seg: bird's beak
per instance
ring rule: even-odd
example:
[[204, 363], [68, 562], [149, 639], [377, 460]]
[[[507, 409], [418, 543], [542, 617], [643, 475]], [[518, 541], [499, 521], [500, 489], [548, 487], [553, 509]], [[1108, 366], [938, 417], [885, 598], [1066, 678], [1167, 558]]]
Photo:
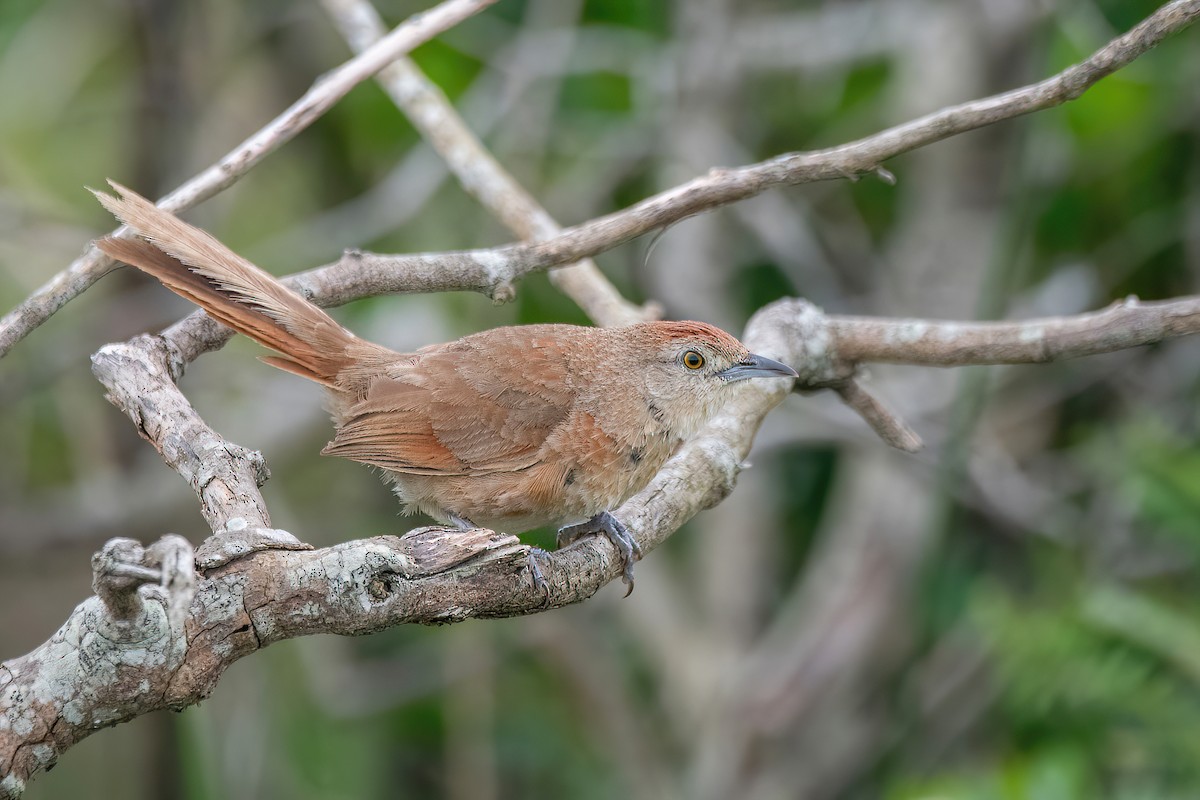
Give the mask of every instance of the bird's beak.
[[717, 373], [716, 376], [727, 382], [733, 382], [752, 378], [775, 377], [785, 377], [798, 378], [798, 374], [794, 369], [778, 361], [756, 354], [752, 354], [735, 364]]

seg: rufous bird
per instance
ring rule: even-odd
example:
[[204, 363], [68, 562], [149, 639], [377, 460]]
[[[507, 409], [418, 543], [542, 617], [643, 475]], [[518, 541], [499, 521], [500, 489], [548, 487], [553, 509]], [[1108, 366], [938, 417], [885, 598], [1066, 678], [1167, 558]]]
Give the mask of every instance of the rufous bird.
[[[96, 242], [101, 250], [158, 278], [169, 289], [200, 306], [219, 321], [280, 354], [262, 359], [273, 366], [320, 383], [328, 392], [336, 435], [322, 451], [380, 468], [406, 509], [464, 529], [483, 527], [515, 534], [545, 524], [561, 525], [556, 543], [560, 548], [586, 534], [607, 535], [624, 559], [624, 579], [631, 590], [638, 543], [611, 511], [648, 484], [667, 458], [722, 407], [740, 380], [798, 375], [791, 367], [748, 351], [736, 338], [709, 324], [687, 321], [658, 321], [611, 328], [543, 324], [496, 328], [403, 354], [357, 337], [316, 306], [212, 237], [114, 182], [119, 198], [97, 192], [100, 202], [144, 239], [105, 238]], [[531, 553], [530, 563], [535, 585], [546, 587]]]

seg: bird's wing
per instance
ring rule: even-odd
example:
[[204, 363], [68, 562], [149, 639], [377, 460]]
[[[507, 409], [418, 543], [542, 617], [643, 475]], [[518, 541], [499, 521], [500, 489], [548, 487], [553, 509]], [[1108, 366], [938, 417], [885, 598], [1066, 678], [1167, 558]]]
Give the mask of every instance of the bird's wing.
[[336, 436], [323, 452], [403, 473], [433, 475], [471, 475], [523, 469], [536, 464], [546, 439], [569, 416], [573, 402], [565, 356], [552, 336], [531, 336], [516, 329], [497, 329], [489, 339], [474, 337], [418, 352], [410, 361], [382, 373], [369, 382], [364, 398], [343, 411]]

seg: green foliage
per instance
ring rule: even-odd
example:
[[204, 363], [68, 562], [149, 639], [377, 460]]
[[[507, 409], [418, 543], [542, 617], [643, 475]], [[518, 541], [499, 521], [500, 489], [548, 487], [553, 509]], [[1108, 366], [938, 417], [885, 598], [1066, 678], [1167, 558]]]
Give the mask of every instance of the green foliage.
[[638, 2], [630, 3], [622, 0], [586, 0], [582, 17], [588, 24], [613, 24], [640, 30], [653, 34], [664, 35], [668, 32], [671, 22], [669, 6], [663, 3]]
[[1057, 746], [1030, 754], [1006, 758], [982, 775], [950, 775], [922, 780], [904, 781], [885, 796], [890, 800], [931, 800], [935, 798], [952, 798], [956, 800], [1090, 800], [1099, 796], [1099, 785], [1090, 775], [1085, 754], [1068, 746]]
[[1130, 427], [1122, 432], [1132, 458], [1129, 464], [1119, 473], [1123, 490], [1136, 505], [1140, 516], [1153, 531], [1182, 545], [1191, 558], [1200, 557], [1200, 527], [1195, 523], [1200, 517], [1200, 450], [1190, 441], [1172, 435], [1159, 424], [1149, 422]]
[[783, 500], [783, 510], [792, 523], [790, 534], [775, 565], [781, 585], [785, 585], [789, 577], [799, 572], [817, 535], [830, 488], [834, 481], [837, 460], [834, 451], [807, 448], [800, 452], [785, 452], [772, 467], [775, 471], [776, 492]]
[[[483, 69], [483, 63], [435, 39], [420, 46], [410, 56], [424, 74], [430, 78], [451, 101], [457, 99]], [[393, 104], [392, 109], [395, 113], [400, 114]]]
[[1001, 693], [997, 711], [1018, 754], [1034, 754], [1065, 747], [1085, 762], [1087, 775], [1124, 793], [1152, 789], [1159, 797], [1180, 793], [1200, 779], [1200, 736], [1192, 722], [1200, 711], [1200, 699], [1193, 680], [1172, 670], [1163, 653], [1148, 651], [1131, 642], [1128, 632], [1107, 629], [1093, 605], [1103, 600], [1095, 595], [1080, 608], [1077, 603], [1023, 604], [983, 592], [976, 603], [978, 629], [988, 637]]

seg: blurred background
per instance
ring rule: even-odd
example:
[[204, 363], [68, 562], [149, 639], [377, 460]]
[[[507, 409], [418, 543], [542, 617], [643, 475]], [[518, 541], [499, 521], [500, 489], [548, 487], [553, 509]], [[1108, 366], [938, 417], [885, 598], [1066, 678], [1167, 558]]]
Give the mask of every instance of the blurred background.
[[[647, 556], [629, 600], [615, 584], [581, 606], [519, 619], [393, 630], [363, 639], [319, 637], [279, 644], [234, 666], [202, 707], [147, 716], [87, 739], [29, 787], [28, 798], [859, 798], [1179, 798], [1200, 796], [1200, 447], [1197, 443], [1198, 339], [1052, 365], [947, 371], [877, 366], [871, 383], [928, 441], [917, 457], [892, 452], [830, 396], [793, 397], [769, 418], [735, 493]], [[709, 170], [850, 140], [941, 107], [1036, 81], [1083, 57], [1157, 8], [1154, 0], [659, 0], [506, 0], [414, 53], [493, 152], [564, 225], [601, 215]], [[738, 331], [757, 307], [785, 295], [804, 296], [833, 313], [992, 319], [1084, 312], [1134, 293], [1147, 300], [1195, 293], [1200, 282], [1200, 31], [1187, 31], [1064, 107], [955, 138], [889, 162], [897, 186], [869, 178], [784, 189], [674, 225], [654, 246], [640, 239], [597, 259], [626, 296]], [[0, 307], [7, 312], [113, 224], [83, 188], [111, 178], [156, 197], [219, 158], [350, 55], [318, 1], [3, 0], [0, 14]], [[206, 535], [193, 494], [104, 399], [87, 360], [102, 344], [166, 326], [189, 308], [138, 274], [113, 272], [0, 361], [0, 658], [19, 656], [44, 641], [90, 591], [89, 556], [110, 536]], [[393, 252], [491, 246], [512, 238], [460, 189], [380, 89], [367, 83], [232, 188], [186, 216], [274, 273], [298, 271], [335, 259], [346, 246]], [[316, 455], [331, 432], [314, 386], [256, 362], [257, 347], [241, 339], [191, 365], [181, 387], [217, 431], [266, 455], [273, 477], [264, 489], [275, 524], [318, 546], [413, 527], [367, 468]], [[402, 350], [501, 324], [586, 320], [541, 274], [520, 283], [516, 302], [498, 308], [474, 294], [378, 298], [334, 311], [355, 332]], [[425, 4], [386, 0], [377, 5], [390, 26]]]

